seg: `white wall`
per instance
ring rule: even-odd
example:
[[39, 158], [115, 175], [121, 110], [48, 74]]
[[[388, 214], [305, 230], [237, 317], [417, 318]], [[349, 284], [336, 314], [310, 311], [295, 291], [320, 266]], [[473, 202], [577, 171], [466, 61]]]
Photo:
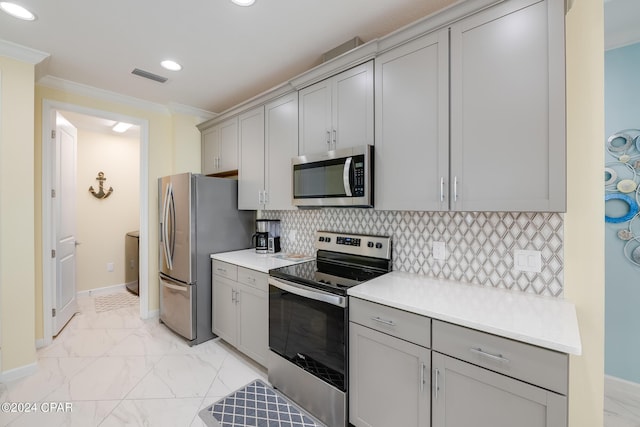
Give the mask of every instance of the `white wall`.
[[[82, 243], [77, 247], [77, 290], [82, 291], [111, 286], [125, 284], [125, 257], [124, 253], [125, 233], [139, 230], [140, 193], [139, 189], [140, 175], [139, 138], [113, 135], [78, 129], [77, 192], [77, 240]], [[106, 180], [104, 184], [105, 193], [111, 186], [114, 190], [111, 195], [104, 199], [97, 199], [88, 190], [92, 187], [99, 192], [99, 183], [96, 179], [100, 171], [104, 172]], [[114, 272], [107, 272], [107, 263], [114, 263]]]

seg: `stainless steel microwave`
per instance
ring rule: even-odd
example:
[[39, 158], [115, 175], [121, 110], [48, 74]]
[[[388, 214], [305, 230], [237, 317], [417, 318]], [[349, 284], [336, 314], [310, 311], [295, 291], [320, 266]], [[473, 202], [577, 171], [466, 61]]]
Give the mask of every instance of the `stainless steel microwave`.
[[368, 145], [332, 151], [325, 153], [293, 157], [292, 164], [293, 205], [300, 207], [320, 207], [324, 206], [343, 207], [373, 207], [373, 163], [374, 159], [373, 146]]

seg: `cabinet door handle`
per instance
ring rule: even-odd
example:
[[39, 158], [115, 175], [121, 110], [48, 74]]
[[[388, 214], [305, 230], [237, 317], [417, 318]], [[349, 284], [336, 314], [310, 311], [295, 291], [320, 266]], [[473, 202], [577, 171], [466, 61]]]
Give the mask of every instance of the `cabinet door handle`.
[[485, 351], [480, 348], [470, 348], [469, 350], [473, 353], [486, 358], [503, 363], [508, 363], [511, 361], [510, 360], [502, 356], [502, 354], [498, 354], [496, 355]]
[[454, 202], [457, 202], [458, 198], [458, 180], [456, 175], [454, 178]]
[[258, 204], [263, 204], [263, 192], [260, 190], [259, 189], [258, 196]]
[[438, 368], [434, 369], [434, 380], [433, 385], [434, 393], [434, 400], [437, 400], [440, 386], [439, 388], [439, 377], [440, 373]]
[[331, 142], [330, 131], [328, 130], [327, 129], [326, 134], [327, 136], [326, 141], [330, 149]]
[[425, 380], [425, 368], [426, 368], [424, 363], [421, 363], [420, 370], [420, 392], [424, 392]]
[[256, 279], [252, 277], [248, 276], [247, 275], [246, 280], [251, 282], [254, 283], [255, 283]]
[[396, 323], [391, 320], [386, 320], [379, 317], [371, 317], [371, 320], [390, 326], [396, 326]]
[[232, 290], [232, 302], [236, 302], [236, 291], [234, 290]]
[[265, 190], [263, 190], [263, 202], [264, 204], [268, 204], [268, 192]]
[[333, 134], [333, 148], [336, 149], [337, 147], [337, 130], [335, 129], [332, 130]]
[[216, 270], [222, 273], [226, 273], [228, 271], [225, 269], [220, 267], [219, 266]]
[[444, 177], [441, 177], [440, 182], [440, 201], [441, 203], [444, 202]]

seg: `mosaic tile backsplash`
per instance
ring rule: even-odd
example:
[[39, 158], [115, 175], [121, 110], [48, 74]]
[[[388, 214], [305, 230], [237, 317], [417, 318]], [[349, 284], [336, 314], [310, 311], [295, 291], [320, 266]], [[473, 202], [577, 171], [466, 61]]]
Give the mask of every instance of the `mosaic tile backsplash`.
[[[315, 251], [313, 244], [316, 230], [392, 236], [393, 250], [393, 269], [440, 278], [555, 297], [563, 296], [563, 217], [559, 213], [479, 212], [414, 212], [340, 208], [334, 209], [284, 211], [258, 211], [258, 218], [281, 219], [281, 244], [283, 252], [313, 255]], [[542, 271], [537, 273], [513, 271], [515, 249], [536, 250], [542, 253]], [[445, 242], [447, 256], [445, 260], [435, 260], [431, 254], [433, 242]]]

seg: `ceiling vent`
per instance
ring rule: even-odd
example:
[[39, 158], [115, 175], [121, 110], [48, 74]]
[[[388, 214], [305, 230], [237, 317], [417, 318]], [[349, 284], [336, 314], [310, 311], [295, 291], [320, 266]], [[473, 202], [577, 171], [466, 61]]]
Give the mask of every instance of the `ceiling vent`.
[[357, 47], [363, 44], [362, 40], [358, 37], [354, 37], [354, 38], [326, 52], [322, 56], [322, 63], [326, 62], [336, 57]]
[[169, 79], [167, 78], [159, 75], [143, 70], [136, 68], [132, 71], [132, 74], [155, 81], [160, 83], [164, 83]]

